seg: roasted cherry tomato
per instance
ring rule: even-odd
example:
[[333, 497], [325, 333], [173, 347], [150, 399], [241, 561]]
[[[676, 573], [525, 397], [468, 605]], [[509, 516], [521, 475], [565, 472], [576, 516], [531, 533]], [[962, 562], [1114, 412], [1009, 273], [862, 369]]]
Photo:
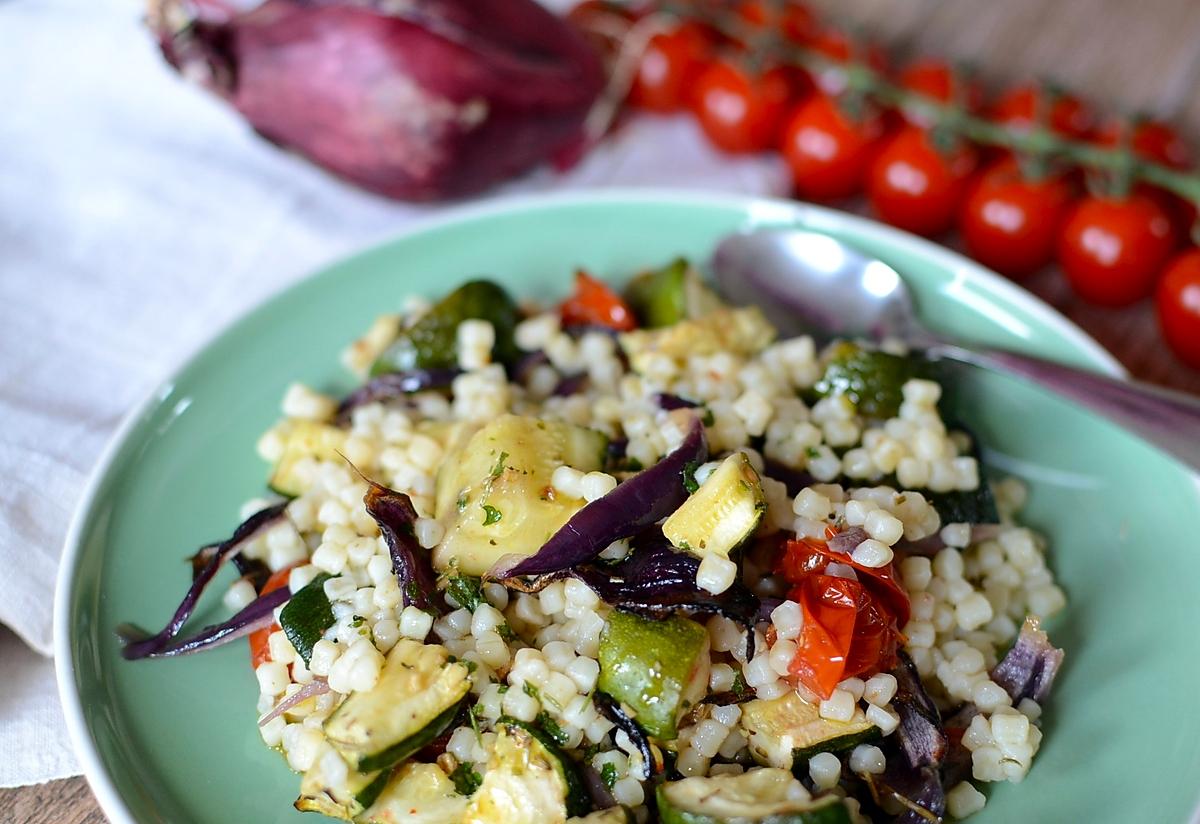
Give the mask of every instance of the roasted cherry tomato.
[[[1014, 126], [1032, 126], [1038, 116], [1038, 111], [1046, 91], [1035, 86], [1022, 86], [1005, 93], [992, 107], [991, 115], [996, 122]], [[1049, 115], [1049, 124], [1053, 130], [1070, 137], [1085, 138], [1091, 134], [1095, 127], [1094, 114], [1080, 99], [1062, 93], [1054, 102]]]
[[910, 125], [903, 128], [885, 143], [874, 160], [867, 176], [867, 195], [876, 214], [888, 223], [915, 233], [930, 236], [939, 234], [951, 228], [966, 192], [967, 182], [976, 165], [977, 159], [973, 149], [961, 143], [945, 152], [933, 145], [931, 133], [919, 127]]
[[635, 105], [652, 111], [671, 112], [687, 107], [694, 84], [705, 68], [711, 49], [711, 43], [705, 32], [697, 25], [685, 23], [673, 31], [657, 35], [651, 38], [639, 62], [630, 93], [630, 101]]
[[1157, 313], [1160, 327], [1167, 342], [1180, 359], [1194, 368], [1200, 369], [1200, 249], [1192, 248], [1176, 256], [1166, 268], [1157, 287], [1156, 298]]
[[793, 91], [790, 72], [782, 68], [771, 69], [759, 74], [752, 74], [731, 62], [719, 61], [710, 65], [698, 78], [693, 108], [701, 127], [712, 143], [727, 152], [757, 152], [776, 146]]
[[[899, 629], [910, 618], [910, 604], [906, 593], [897, 581], [894, 564], [872, 569], [853, 563], [846, 555], [832, 552], [824, 542], [812, 540], [787, 541], [778, 571], [792, 586], [788, 597], [802, 605], [804, 625], [789, 672], [801, 684], [820, 697], [828, 697], [839, 682], [847, 678], [872, 674], [894, 667], [900, 639]], [[851, 565], [860, 577], [854, 580], [828, 574], [825, 569], [833, 562]]]
[[798, 197], [814, 200], [833, 200], [853, 195], [861, 190], [868, 167], [875, 153], [884, 129], [882, 118], [873, 110], [857, 121], [845, 113], [834, 99], [822, 94], [815, 94], [796, 108], [789, 117], [784, 133], [782, 152], [792, 172], [795, 193]]
[[1058, 260], [1075, 292], [1087, 301], [1100, 305], [1118, 307], [1133, 303], [1149, 295], [1153, 290], [1156, 279], [1174, 246], [1175, 238], [1170, 215], [1160, 203], [1144, 195], [1134, 194], [1124, 199], [1090, 196], [1080, 201], [1067, 216], [1058, 244]]
[[[270, 627], [253, 631], [248, 637], [251, 656], [252, 668], [256, 669], [260, 664], [272, 660], [269, 648], [269, 638], [272, 633], [282, 630], [278, 623], [273, 623]], [[276, 572], [269, 577], [260, 591], [259, 596], [268, 594], [287, 585], [292, 567], [287, 567]]]
[[603, 282], [592, 277], [583, 271], [577, 271], [575, 277], [575, 290], [573, 295], [560, 306], [560, 313], [564, 326], [598, 326], [620, 331], [629, 331], [636, 328], [635, 316], [628, 304]]
[[1072, 187], [1064, 175], [1052, 174], [1037, 180], [1024, 177], [1016, 161], [1008, 157], [987, 170], [969, 192], [960, 215], [960, 229], [969, 255], [981, 263], [1013, 279], [1021, 279], [1053, 261], [1058, 235], [1071, 203]]

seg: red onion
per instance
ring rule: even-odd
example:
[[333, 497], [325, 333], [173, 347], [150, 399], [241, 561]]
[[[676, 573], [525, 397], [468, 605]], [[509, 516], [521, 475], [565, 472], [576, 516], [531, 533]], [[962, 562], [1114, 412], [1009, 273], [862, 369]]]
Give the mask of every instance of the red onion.
[[321, 695], [330, 691], [327, 680], [315, 676], [314, 679], [292, 695], [279, 702], [274, 708], [259, 719], [258, 726], [262, 727], [278, 716], [310, 698]]
[[195, 77], [231, 104], [267, 139], [295, 150], [334, 173], [374, 192], [400, 199], [425, 200], [465, 195], [517, 174], [582, 140], [581, 127], [605, 82], [600, 58], [574, 29], [532, 0], [271, 0], [246, 11], [237, 11], [228, 0], [153, 0], [149, 20], [167, 60], [187, 77]]

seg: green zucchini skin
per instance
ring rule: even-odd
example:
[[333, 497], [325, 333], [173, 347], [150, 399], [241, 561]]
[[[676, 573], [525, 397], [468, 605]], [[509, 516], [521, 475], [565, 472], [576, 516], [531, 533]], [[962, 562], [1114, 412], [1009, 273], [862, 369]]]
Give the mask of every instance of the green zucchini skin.
[[547, 752], [557, 762], [559, 770], [567, 787], [566, 802], [568, 816], [576, 817], [586, 815], [591, 809], [589, 796], [574, 762], [549, 734], [535, 724], [527, 723], [508, 717], [501, 717], [499, 724], [520, 728], [528, 732]]
[[[778, 801], [774, 803], [760, 803], [759, 807], [768, 807], [767, 811], [760, 812], [747, 805], [746, 810], [719, 812], [711, 809], [712, 803], [706, 804], [706, 799], [686, 800], [679, 798], [682, 781], [661, 783], [656, 790], [656, 802], [660, 824], [850, 824], [849, 810], [837, 796], [825, 796], [805, 802]], [[692, 779], [711, 784], [713, 796], [720, 792], [718, 780], [710, 779]], [[753, 770], [736, 778], [752, 780]]]
[[459, 712], [462, 702], [460, 701], [444, 711], [415, 734], [389, 748], [360, 760], [358, 766], [361, 771], [366, 772], [385, 769], [406, 759], [430, 743], [449, 727]]
[[280, 612], [279, 623], [285, 634], [306, 666], [310, 663], [314, 646], [335, 622], [331, 604], [324, 592], [324, 583], [333, 576], [322, 572], [296, 593], [292, 597]]

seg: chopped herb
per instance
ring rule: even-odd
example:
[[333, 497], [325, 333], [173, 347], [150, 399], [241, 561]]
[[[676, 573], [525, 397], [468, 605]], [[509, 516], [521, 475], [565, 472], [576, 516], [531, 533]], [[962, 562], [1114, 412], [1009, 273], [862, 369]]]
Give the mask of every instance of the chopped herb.
[[527, 681], [523, 683], [522, 690], [528, 695], [540, 701], [540, 691], [530, 682]]
[[352, 615], [351, 626], [354, 628], [359, 628], [363, 626], [366, 620], [363, 616], [357, 615]]
[[473, 576], [458, 575], [451, 577], [447, 580], [446, 590], [461, 607], [473, 613], [484, 600], [481, 587], [481, 579]]
[[495, 631], [499, 634], [504, 641], [509, 642], [515, 641], [517, 637], [515, 632], [507, 622], [503, 622], [497, 626]]
[[485, 513], [485, 517], [483, 523], [484, 526], [488, 526], [498, 522], [502, 519], [502, 513], [496, 508], [483, 503], [482, 508]]
[[421, 593], [418, 587], [415, 580], [408, 582], [405, 586], [404, 592], [406, 605], [416, 604], [421, 602]]
[[482, 783], [482, 778], [471, 763], [460, 763], [449, 776], [453, 782], [458, 793], [465, 796], [470, 796], [477, 790]]
[[635, 472], [641, 471], [644, 467], [641, 461], [634, 457], [625, 457], [623, 466], [626, 471]]
[[468, 712], [468, 719], [471, 727], [475, 733], [477, 740], [482, 744], [482, 737], [480, 729], [478, 716], [481, 711], [481, 708], [479, 704], [474, 704]]
[[694, 476], [699, 464], [695, 461], [691, 461], [686, 464], [683, 470], [683, 485], [690, 495], [698, 490], [699, 485]]
[[820, 452], [816, 447], [808, 446], [805, 451], [806, 457], [810, 459], [816, 459], [820, 457]]
[[715, 416], [711, 409], [704, 405], [701, 412], [700, 419], [703, 425], [707, 427], [712, 427], [715, 422]]
[[457, 511], [461, 512], [465, 510], [469, 501], [469, 497], [465, 489], [459, 496], [456, 502]]
[[474, 673], [478, 668], [476, 661], [466, 660], [462, 662], [465, 667], [469, 673]]
[[737, 671], [732, 687], [732, 692], [740, 698], [744, 697], [749, 691], [748, 685], [746, 684], [742, 671]]
[[509, 685], [505, 684], [500, 684], [497, 691], [500, 694], [505, 694], [509, 689]]
[[617, 771], [613, 763], [609, 762], [605, 762], [600, 772], [601, 780], [608, 789], [612, 790], [617, 780]]
[[598, 743], [590, 743], [583, 749], [583, 761], [589, 762], [599, 753], [601, 748]]
[[500, 454], [496, 464], [490, 474], [490, 478], [493, 479], [498, 478], [503, 472], [505, 468], [504, 464], [509, 455], [505, 452], [502, 451]]
[[560, 726], [547, 712], [543, 710], [537, 716], [536, 720], [538, 724], [547, 735], [561, 746], [565, 746], [570, 737]]

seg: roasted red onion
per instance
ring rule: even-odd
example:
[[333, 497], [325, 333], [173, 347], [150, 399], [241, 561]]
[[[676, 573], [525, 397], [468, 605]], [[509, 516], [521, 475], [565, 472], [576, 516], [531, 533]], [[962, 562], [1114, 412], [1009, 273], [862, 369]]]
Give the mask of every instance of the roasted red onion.
[[1051, 645], [1046, 633], [1040, 629], [1039, 622], [1035, 617], [1027, 617], [1012, 648], [991, 672], [991, 678], [1007, 692], [1016, 706], [1024, 697], [1043, 703], [1048, 696], [1059, 668], [1064, 658], [1064, 651]]
[[364, 500], [366, 510], [377, 523], [390, 551], [393, 569], [404, 596], [405, 603], [436, 614], [445, 612], [444, 600], [436, 597], [436, 576], [433, 570], [429, 552], [415, 538], [414, 525], [418, 516], [408, 495], [368, 480], [369, 488]]
[[230, 0], [153, 0], [148, 19], [166, 59], [185, 76], [198, 79], [238, 110], [255, 130], [273, 142], [295, 150], [334, 173], [372, 191], [398, 199], [427, 200], [467, 195], [517, 174], [582, 141], [583, 123], [604, 85], [602, 61], [578, 32], [532, 0], [270, 0], [243, 12]]
[[899, 716], [900, 722], [897, 732], [897, 737], [908, 765], [913, 768], [940, 766], [947, 752], [949, 742], [943, 729], [938, 709], [924, 688], [917, 670], [912, 660], [903, 650], [898, 650], [899, 665], [891, 671], [897, 681], [897, 691], [892, 703]]
[[258, 726], [263, 726], [278, 716], [310, 698], [324, 694], [331, 691], [325, 678], [314, 677], [312, 681], [305, 685], [292, 695], [282, 700], [271, 710], [259, 719]]

